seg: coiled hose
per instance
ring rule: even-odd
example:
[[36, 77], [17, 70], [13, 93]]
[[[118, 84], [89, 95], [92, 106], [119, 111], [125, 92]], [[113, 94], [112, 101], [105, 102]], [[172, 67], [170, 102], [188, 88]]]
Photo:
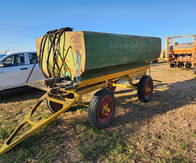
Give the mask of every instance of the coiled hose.
[[[54, 80], [54, 85], [60, 77], [60, 75], [62, 68], [64, 68], [68, 71], [71, 72], [69, 68], [65, 62], [65, 60], [69, 51], [72, 47], [71, 46], [65, 51], [64, 46], [63, 46], [63, 50], [60, 50], [60, 43], [61, 37], [64, 37], [64, 41], [63, 45], [64, 45], [65, 45], [65, 31], [72, 31], [72, 28], [68, 27], [64, 28], [62, 28], [57, 30], [49, 31], [44, 35], [41, 41], [39, 55], [39, 65], [41, 70], [43, 74], [46, 78], [53, 78]], [[47, 57], [46, 61], [47, 69], [47, 75], [43, 70], [43, 58], [45, 54]], [[53, 62], [52, 67], [53, 68], [49, 69], [49, 61], [51, 53], [53, 56]], [[45, 52], [45, 49], [47, 40], [48, 40], [47, 49], [49, 49], [48, 52], [49, 53]], [[57, 57], [61, 59], [62, 63], [59, 67], [59, 62], [57, 61]], [[57, 69], [57, 73], [55, 73], [55, 69]]]

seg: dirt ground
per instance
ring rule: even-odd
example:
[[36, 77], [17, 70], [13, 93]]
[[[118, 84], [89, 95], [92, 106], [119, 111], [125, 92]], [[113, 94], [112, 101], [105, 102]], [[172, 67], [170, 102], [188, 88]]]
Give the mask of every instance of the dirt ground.
[[[192, 70], [174, 69], [169, 68], [169, 64], [155, 64], [151, 66], [151, 77], [162, 82], [154, 82], [154, 89], [152, 101], [148, 103], [141, 103], [138, 99], [136, 90], [121, 88], [117, 88], [115, 92], [115, 96], [117, 100], [117, 110], [114, 122], [110, 128], [102, 130], [92, 128], [88, 121], [88, 113], [86, 107], [82, 107], [75, 111], [68, 112], [62, 115], [39, 132], [32, 136], [8, 153], [0, 157], [0, 162], [11, 162], [15, 161], [36, 162], [55, 162], [78, 161], [130, 161], [155, 162], [159, 161], [163, 162], [168, 161], [185, 162], [196, 162], [196, 77]], [[8, 134], [8, 132], [22, 117], [28, 109], [44, 92], [38, 91], [30, 91], [25, 93], [18, 93], [14, 95], [1, 96], [0, 107], [0, 146]], [[84, 101], [88, 103], [94, 92], [84, 96]]]

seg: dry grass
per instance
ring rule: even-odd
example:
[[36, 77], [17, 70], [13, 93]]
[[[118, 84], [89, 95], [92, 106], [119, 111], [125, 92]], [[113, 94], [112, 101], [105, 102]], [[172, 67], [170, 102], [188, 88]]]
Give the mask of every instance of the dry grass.
[[[0, 162], [53, 162], [76, 161], [85, 161], [89, 160], [100, 161], [121, 161], [166, 162], [196, 162], [196, 78], [192, 71], [174, 69], [170, 69], [167, 64], [159, 64], [151, 66], [151, 75], [154, 79], [164, 81], [161, 83], [155, 83], [153, 99], [150, 103], [143, 104], [137, 98], [136, 91], [132, 90], [117, 88], [115, 95], [118, 103], [116, 117], [112, 127], [104, 130], [100, 130], [92, 128], [89, 123], [87, 117], [87, 107], [82, 107], [76, 111], [71, 111], [62, 115], [57, 119], [6, 154], [0, 157]], [[0, 100], [0, 146], [10, 132], [16, 125], [20, 119], [24, 116], [30, 106], [35, 103], [37, 98], [41, 96], [43, 92], [37, 91], [29, 91], [24, 94], [20, 93], [12, 96], [7, 96]], [[91, 93], [83, 99], [88, 102], [94, 93]], [[46, 104], [41, 107], [46, 109]]]

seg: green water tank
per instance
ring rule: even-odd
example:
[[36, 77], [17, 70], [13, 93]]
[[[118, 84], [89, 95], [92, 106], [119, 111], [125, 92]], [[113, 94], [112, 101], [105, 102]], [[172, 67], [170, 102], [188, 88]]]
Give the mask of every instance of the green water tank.
[[66, 76], [70, 77], [73, 81], [79, 78], [79, 80], [84, 80], [97, 77], [103, 75], [122, 71], [127, 70], [134, 68], [143, 66], [149, 64], [150, 61], [158, 58], [160, 54], [161, 48], [161, 39], [158, 37], [147, 37], [131, 35], [126, 35], [106, 33], [93, 32], [83, 31], [57, 31], [55, 32], [51, 33], [37, 39], [37, 51], [38, 53], [40, 66], [42, 70], [46, 77], [57, 76], [65, 77]]

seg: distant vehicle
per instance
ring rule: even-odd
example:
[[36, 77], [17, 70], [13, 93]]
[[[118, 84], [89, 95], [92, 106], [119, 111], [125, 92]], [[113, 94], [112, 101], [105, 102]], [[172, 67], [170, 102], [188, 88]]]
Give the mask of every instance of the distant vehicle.
[[167, 37], [166, 40], [166, 59], [169, 61], [171, 69], [172, 68], [176, 68], [174, 67], [183, 68], [194, 68], [196, 74], [196, 35], [187, 35], [183, 36], [179, 36]]
[[[24, 86], [27, 80], [30, 81], [32, 81], [44, 79], [44, 77], [42, 74], [38, 64], [37, 56], [36, 52], [11, 52], [7, 53], [0, 54], [0, 91], [19, 87]], [[35, 64], [35, 68], [34, 65], [34, 63]], [[30, 78], [29, 76], [30, 74]]]

